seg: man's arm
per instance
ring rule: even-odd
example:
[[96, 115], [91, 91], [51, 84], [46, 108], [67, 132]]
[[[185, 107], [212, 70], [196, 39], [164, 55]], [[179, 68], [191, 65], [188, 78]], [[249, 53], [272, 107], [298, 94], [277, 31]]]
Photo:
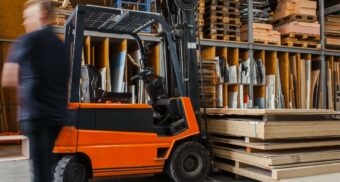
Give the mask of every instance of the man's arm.
[[17, 88], [19, 84], [19, 64], [17, 63], [10, 62], [6, 62], [4, 65], [2, 72], [2, 87], [13, 87]]

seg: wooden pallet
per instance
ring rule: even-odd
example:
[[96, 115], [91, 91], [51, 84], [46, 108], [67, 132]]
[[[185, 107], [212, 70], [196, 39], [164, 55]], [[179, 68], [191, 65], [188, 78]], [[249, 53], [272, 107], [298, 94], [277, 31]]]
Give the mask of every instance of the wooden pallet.
[[231, 16], [233, 17], [225, 17], [224, 19], [224, 23], [231, 24], [240, 25], [241, 24], [240, 17], [235, 17]]
[[240, 8], [240, 4], [239, 0], [232, 0], [234, 1], [230, 0], [207, 0], [206, 2], [206, 6], [213, 5], [218, 5], [226, 7]]
[[300, 41], [294, 38], [283, 38], [281, 41], [281, 45], [283, 45], [291, 47], [295, 47], [308, 48], [312, 48], [317, 49], [321, 48], [321, 47], [320, 43], [313, 42], [309, 41]]
[[213, 155], [221, 158], [243, 162], [252, 165], [265, 169], [271, 170], [276, 169], [282, 169], [290, 167], [294, 167], [303, 166], [309, 163], [321, 163], [327, 161], [340, 161], [340, 150], [337, 148], [315, 149], [299, 149], [289, 150], [267, 151], [262, 151], [251, 153], [247, 152], [244, 148], [223, 146], [217, 145], [213, 145], [212, 151]]
[[214, 162], [214, 167], [221, 170], [237, 174], [238, 175], [246, 177], [260, 181], [269, 182], [275, 182], [283, 180], [293, 182], [299, 182], [303, 181], [303, 177], [322, 175], [322, 177], [318, 177], [318, 181], [324, 181], [323, 178], [327, 180], [326, 174], [330, 174], [339, 172], [340, 163], [332, 163], [326, 162], [309, 166], [295, 167], [288, 168], [284, 169], [280, 169], [270, 170], [240, 162], [236, 161], [217, 158]]
[[225, 17], [221, 16], [211, 16], [207, 18], [205, 18], [205, 24], [208, 26], [213, 24], [217, 24], [221, 23], [219, 24], [224, 24], [225, 20], [224, 21]]
[[226, 17], [216, 16], [212, 16], [210, 17], [205, 19], [205, 24], [208, 25], [219, 23], [228, 24], [240, 25], [240, 19], [239, 17], [233, 18], [234, 17], [230, 17], [224, 16]]
[[326, 47], [328, 48], [335, 49], [339, 49], [340, 47], [340, 37], [335, 37], [327, 36], [326, 39]]
[[218, 34], [231, 35], [235, 35], [240, 36], [240, 29], [239, 25], [225, 24], [212, 24], [212, 25], [204, 27], [204, 32], [209, 35], [210, 34]]
[[281, 35], [282, 38], [287, 38], [285, 37], [291, 38], [295, 38], [299, 40], [307, 40], [316, 41], [320, 41], [320, 35], [314, 34], [298, 33], [293, 32], [291, 33]]
[[232, 8], [224, 8], [224, 10], [214, 10], [212, 11], [206, 10], [205, 15], [205, 17], [216, 16], [235, 17], [240, 17], [240, 13], [238, 9]]
[[223, 39], [224, 40], [231, 41], [235, 41], [239, 42], [241, 40], [240, 36], [230, 35], [225, 35]]
[[309, 15], [297, 14], [294, 14], [287, 16], [281, 19], [274, 21], [273, 24], [275, 26], [281, 25], [286, 23], [289, 22], [297, 21], [302, 22], [314, 23], [317, 22], [317, 16]]
[[268, 40], [263, 39], [255, 38], [254, 37], [253, 42], [259, 44], [274, 45], [281, 45], [280, 41], [272, 40], [270, 40], [266, 39]]
[[333, 138], [334, 137], [329, 138], [323, 137], [324, 138], [303, 139], [299, 139], [293, 140], [283, 139], [279, 140], [267, 141], [249, 137], [239, 137], [227, 135], [217, 134], [210, 134], [209, 139], [211, 143], [219, 143], [229, 145], [240, 146], [251, 149], [260, 150], [283, 150], [287, 149], [310, 148], [328, 147], [333, 146], [340, 146], [340, 138], [337, 137]]

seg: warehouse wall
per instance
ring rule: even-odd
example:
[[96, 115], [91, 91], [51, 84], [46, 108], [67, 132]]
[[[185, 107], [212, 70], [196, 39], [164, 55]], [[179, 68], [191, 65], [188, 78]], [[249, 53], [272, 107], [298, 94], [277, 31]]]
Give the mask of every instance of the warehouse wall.
[[22, 25], [22, 16], [23, 4], [26, 0], [0, 0], [0, 39], [14, 39], [20, 35], [24, 33], [24, 29]]

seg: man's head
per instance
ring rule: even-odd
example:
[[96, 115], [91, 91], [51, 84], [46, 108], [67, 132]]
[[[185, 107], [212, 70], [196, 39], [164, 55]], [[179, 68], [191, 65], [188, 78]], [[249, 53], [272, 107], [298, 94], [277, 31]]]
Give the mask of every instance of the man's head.
[[39, 29], [45, 25], [49, 24], [50, 23], [53, 16], [53, 9], [50, 1], [48, 0], [28, 0], [24, 5], [23, 20], [24, 18], [23, 25], [25, 28], [26, 32], [31, 32]]

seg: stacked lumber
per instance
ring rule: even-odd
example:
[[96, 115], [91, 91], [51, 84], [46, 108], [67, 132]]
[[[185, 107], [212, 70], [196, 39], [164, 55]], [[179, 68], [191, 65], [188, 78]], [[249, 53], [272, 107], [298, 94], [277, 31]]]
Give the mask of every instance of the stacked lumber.
[[280, 0], [277, 6], [277, 8], [274, 14], [274, 23], [275, 29], [281, 33], [281, 44], [292, 47], [313, 48], [320, 48], [320, 24], [318, 23], [316, 14], [317, 2], [310, 0]]
[[68, 0], [53, 0], [54, 6], [55, 18], [54, 25], [59, 26], [64, 26], [65, 23], [68, 17], [71, 13], [73, 9], [73, 8], [70, 1]]
[[219, 106], [223, 105], [223, 86], [222, 88], [223, 77], [221, 76], [221, 72], [220, 61], [222, 60], [202, 60], [200, 64], [198, 64], [198, 73], [200, 85], [199, 89], [201, 105], [210, 108], [215, 108]]
[[311, 0], [278, 0], [278, 3], [274, 16], [273, 15], [274, 20], [278, 20], [284, 17], [295, 14], [300, 14], [307, 15], [316, 16], [317, 5], [317, 1]]
[[196, 20], [198, 28], [197, 32], [197, 36], [201, 39], [203, 38], [203, 32], [204, 22], [205, 6], [205, 0], [200, 0], [198, 4], [198, 6], [196, 16]]
[[[280, 45], [281, 43], [280, 32], [273, 30], [273, 26], [271, 24], [259, 23], [253, 23], [253, 42], [256, 43], [267, 44], [276, 45]], [[242, 25], [241, 30], [241, 40], [243, 41], [247, 41], [248, 37], [248, 25]]]
[[240, 13], [239, 9], [240, 3], [238, 0], [207, 0], [205, 6], [205, 16], [204, 30], [205, 38], [224, 40], [235, 41], [240, 41]]
[[329, 15], [325, 17], [325, 25], [326, 43], [326, 48], [332, 48], [339, 49], [340, 47], [340, 34], [339, 30], [340, 24], [340, 15]]
[[[232, 109], [207, 109], [209, 139], [212, 145], [212, 150], [214, 158], [214, 167], [226, 171], [257, 180], [262, 181], [284, 181], [289, 180], [297, 182], [303, 177], [332, 174], [340, 172], [340, 121], [333, 119], [332, 115], [339, 113], [329, 110], [288, 110], [284, 109], [280, 110]], [[323, 179], [318, 178], [320, 182]]]

